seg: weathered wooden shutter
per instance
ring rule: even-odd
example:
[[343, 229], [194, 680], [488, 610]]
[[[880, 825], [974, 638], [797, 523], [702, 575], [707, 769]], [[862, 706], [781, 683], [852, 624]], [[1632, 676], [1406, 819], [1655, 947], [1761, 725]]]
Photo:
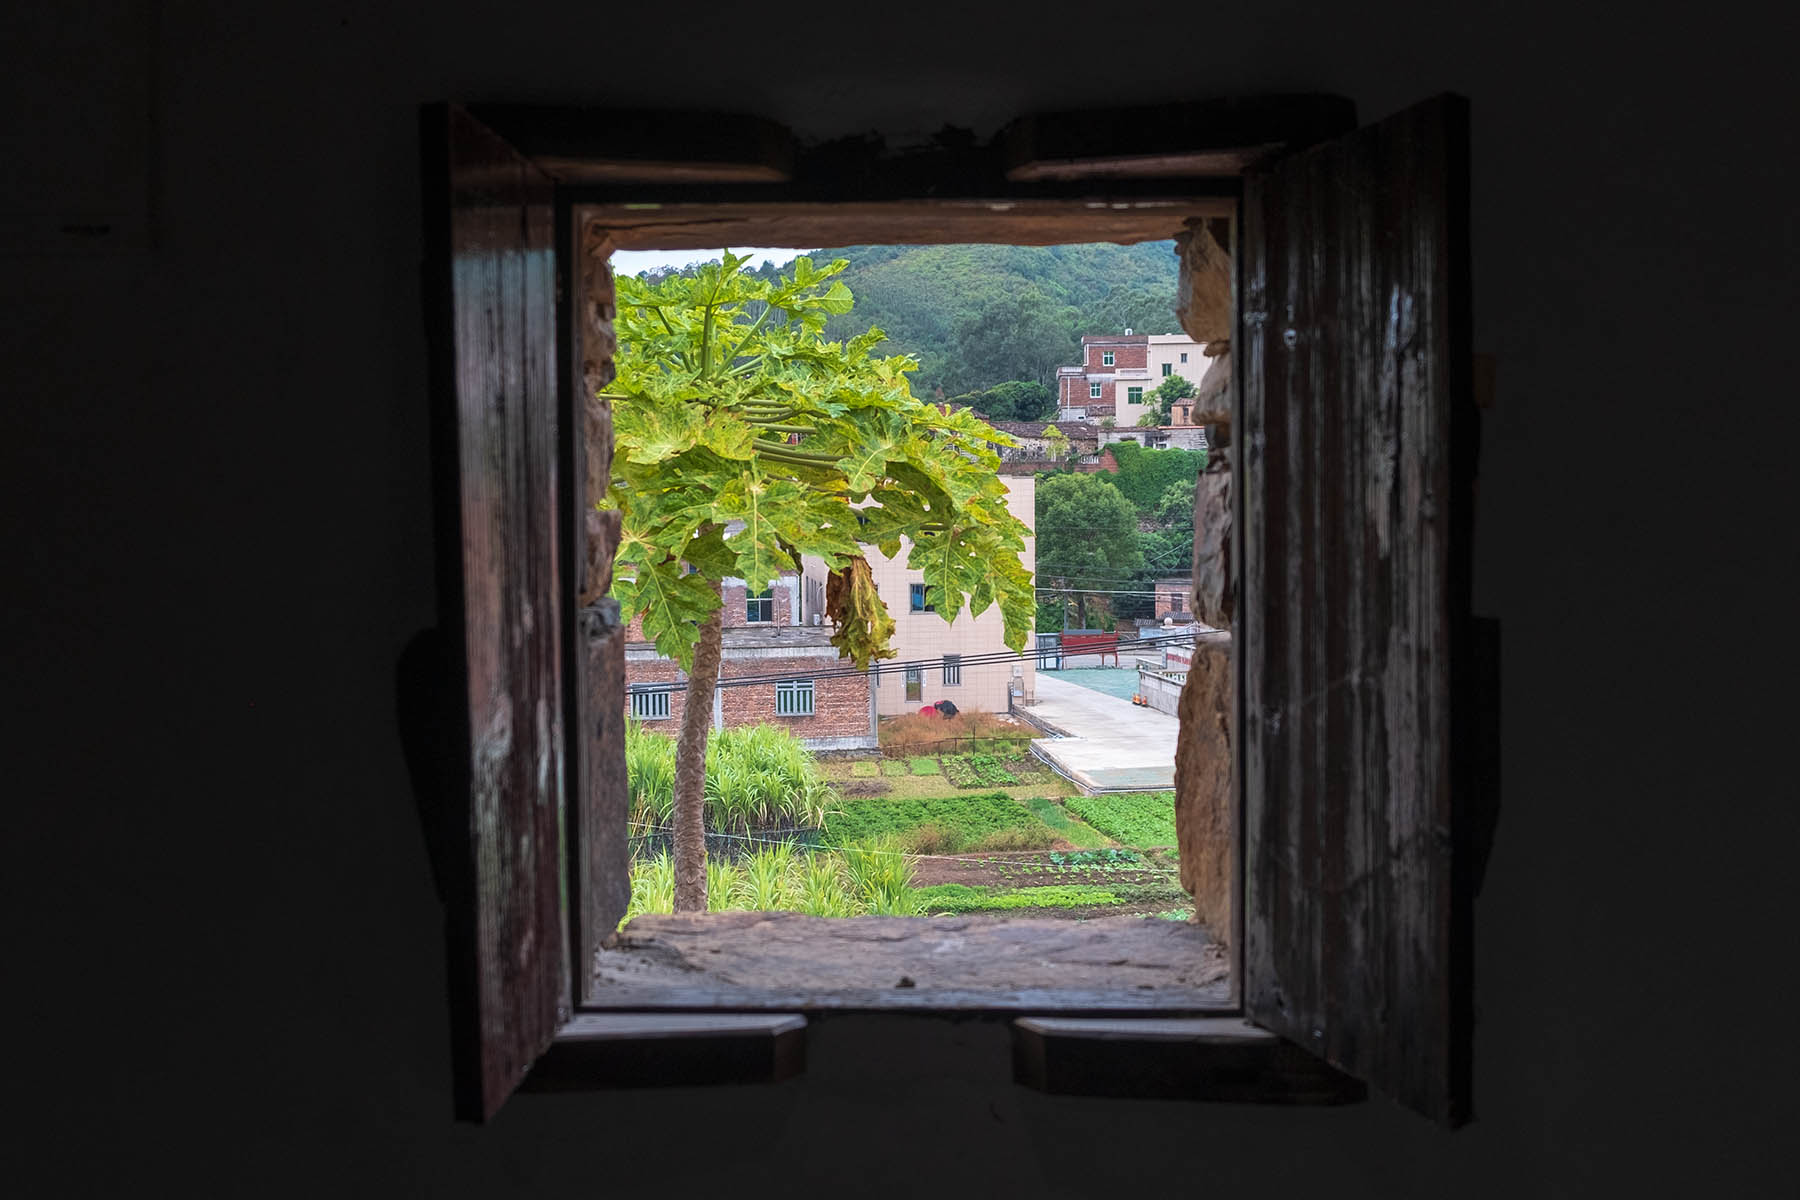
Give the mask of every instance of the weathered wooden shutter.
[[1467, 1119], [1470, 1006], [1466, 800], [1470, 496], [1473, 462], [1467, 291], [1467, 106], [1460, 97], [1443, 97], [1247, 174], [1241, 230], [1239, 440], [1242, 488], [1241, 722], [1245, 828], [1244, 1003], [1251, 1018], [1404, 1103], [1449, 1124]]
[[466, 857], [454, 863], [446, 888], [458, 1115], [479, 1120], [492, 1115], [552, 1040], [567, 1009], [565, 930], [560, 911], [559, 798], [563, 788], [560, 582], [554, 519], [558, 502], [555, 277], [552, 183], [499, 137], [454, 105], [426, 109], [423, 125], [429, 303], [434, 306], [434, 451], [438, 480], [440, 620], [448, 635], [450, 680], [462, 703], [448, 705], [453, 760], [447, 798], [468, 831]]

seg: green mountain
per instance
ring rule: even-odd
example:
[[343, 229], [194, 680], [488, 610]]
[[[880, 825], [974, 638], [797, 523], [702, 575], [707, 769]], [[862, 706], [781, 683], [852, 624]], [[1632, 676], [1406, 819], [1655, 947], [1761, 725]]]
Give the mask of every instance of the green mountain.
[[[851, 263], [841, 278], [856, 297], [853, 311], [830, 319], [827, 336], [843, 340], [876, 325], [889, 336], [883, 352], [917, 354], [921, 368], [912, 378], [914, 393], [930, 397], [939, 387], [948, 398], [1013, 380], [1036, 381], [1052, 388], [1057, 367], [1078, 362], [1080, 335], [1111, 332], [1170, 333], [1180, 330], [1174, 314], [1177, 268], [1172, 241], [1123, 246], [1104, 243], [1033, 247], [1003, 245], [857, 246], [812, 251], [815, 264], [843, 257]], [[764, 266], [758, 273], [773, 277], [780, 269]]]

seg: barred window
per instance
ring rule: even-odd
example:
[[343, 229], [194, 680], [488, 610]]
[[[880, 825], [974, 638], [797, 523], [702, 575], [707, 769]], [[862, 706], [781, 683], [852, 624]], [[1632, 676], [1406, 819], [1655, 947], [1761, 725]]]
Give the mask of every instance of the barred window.
[[944, 685], [953, 686], [960, 685], [961, 661], [961, 655], [945, 655], [943, 659], [943, 671], [942, 680]]
[[769, 623], [774, 620], [773, 605], [773, 591], [771, 587], [756, 595], [747, 597], [747, 610], [746, 619], [748, 623]]
[[814, 680], [800, 681], [785, 681], [776, 683], [776, 716], [809, 716], [814, 714]]
[[631, 692], [631, 716], [643, 720], [655, 720], [668, 719], [670, 715], [670, 690], [665, 690]]

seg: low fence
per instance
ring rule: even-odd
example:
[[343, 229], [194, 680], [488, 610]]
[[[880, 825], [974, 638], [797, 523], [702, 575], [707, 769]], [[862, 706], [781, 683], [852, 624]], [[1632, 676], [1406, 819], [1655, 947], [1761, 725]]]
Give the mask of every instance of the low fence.
[[982, 735], [909, 742], [880, 746], [880, 753], [886, 758], [900, 758], [977, 753], [1024, 758], [1028, 753], [1033, 734], [1017, 736]]
[[[709, 859], [734, 862], [773, 844], [785, 842], [804, 850], [822, 845], [823, 830], [817, 827], [765, 827], [743, 831], [723, 832], [708, 831], [705, 835], [706, 852]], [[640, 828], [628, 836], [629, 855], [634, 861], [654, 858], [660, 853], [674, 854], [674, 839], [672, 827]]]

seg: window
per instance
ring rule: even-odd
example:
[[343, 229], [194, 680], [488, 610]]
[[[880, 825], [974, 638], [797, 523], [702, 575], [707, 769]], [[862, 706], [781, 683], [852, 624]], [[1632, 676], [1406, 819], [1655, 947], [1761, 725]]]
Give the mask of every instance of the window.
[[784, 681], [776, 683], [775, 708], [776, 716], [809, 716], [814, 714], [814, 680], [799, 681]]
[[773, 604], [773, 591], [771, 587], [754, 596], [748, 596], [746, 603], [747, 610], [746, 619], [748, 623], [770, 623], [774, 621]]
[[670, 691], [665, 690], [631, 692], [631, 716], [641, 720], [663, 720], [670, 718]]
[[929, 601], [927, 585], [921, 582], [910, 584], [910, 612], [935, 612], [935, 605]]
[[[1188, 352], [1181, 352], [1179, 356], [1180, 362], [1184, 363], [1188, 362]], [[1165, 374], [1169, 373], [1165, 369]]]
[[1090, 399], [1099, 399], [1102, 395], [1102, 384], [1099, 382], [1091, 382], [1089, 386], [1089, 395]]
[[1104, 351], [1102, 354], [1102, 365], [1107, 366], [1111, 366], [1115, 365], [1115, 355], [1113, 351]]
[[[1161, 375], [1168, 378], [1172, 373], [1172, 364], [1166, 362], [1161, 365]], [[1185, 354], [1182, 359], [1185, 361]]]
[[1127, 403], [1131, 405], [1142, 405], [1144, 389], [1140, 386], [1127, 388]]
[[945, 655], [943, 659], [942, 681], [945, 686], [959, 686], [961, 681], [961, 655]]
[[[1468, 891], [1480, 868], [1464, 774], [1477, 747], [1450, 731], [1474, 687], [1466, 588], [1473, 415], [1461, 410], [1467, 387], [1467, 103], [1447, 96], [1342, 137], [1316, 131], [1353, 128], [1347, 102], [1314, 113], [1308, 153], [1277, 160], [1247, 177], [1232, 220], [1246, 302], [1231, 331], [1242, 347], [1234, 398], [1243, 444], [1260, 446], [1267, 466], [1238, 476], [1247, 511], [1280, 518], [1246, 522], [1234, 660], [1249, 763], [1238, 788], [1241, 853], [1248, 863], [1295, 862], [1297, 870], [1239, 875], [1242, 1017], [1322, 1056], [1405, 1104], [1457, 1124], [1468, 1095]], [[469, 962], [452, 983], [454, 1019], [467, 1023], [454, 1077], [460, 1115], [489, 1117], [534, 1063], [574, 1056], [591, 1069], [605, 1049], [590, 1027], [606, 1015], [564, 964], [585, 961], [626, 903], [614, 865], [623, 841], [597, 817], [619, 796], [595, 765], [618, 767], [619, 721], [585, 722], [587, 689], [559, 687], [542, 662], [576, 661], [578, 572], [556, 573], [556, 533], [568, 534], [581, 564], [584, 528], [543, 519], [541, 479], [577, 496], [558, 512], [581, 511], [581, 473], [557, 469], [579, 446], [575, 422], [558, 422], [556, 295], [556, 179], [463, 109], [446, 104], [427, 109], [427, 250], [438, 325], [433, 357], [456, 403], [436, 406], [476, 470], [437, 472], [447, 545], [462, 548], [462, 579], [503, 583], [453, 591], [447, 643], [462, 694], [445, 754], [451, 797], [465, 812], [489, 790], [506, 798], [454, 859], [455, 885], [471, 901], [449, 914], [451, 941]], [[1396, 438], [1412, 471], [1445, 499], [1436, 522], [1398, 505], [1378, 532], [1397, 552], [1364, 573], [1324, 574], [1322, 547], [1365, 536], [1356, 482], [1319, 450], [1331, 422]], [[1430, 719], [1395, 726], [1388, 755], [1368, 762], [1327, 706], [1303, 700], [1377, 651], [1397, 697], [1345, 695], [1355, 730], [1366, 705], [1408, 703]], [[1284, 372], [1279, 314], [1311, 293], [1322, 292], [1346, 335], [1311, 339], [1339, 384], [1303, 398], [1298, 420], [1283, 419], [1282, 398], [1298, 394]], [[1397, 310], [1421, 362], [1393, 401], [1367, 393], [1349, 348], [1380, 343]], [[1306, 639], [1335, 605], [1374, 603], [1424, 593], [1398, 638], [1381, 622], [1378, 641]], [[1364, 910], [1341, 904], [1320, 879], [1391, 879], [1395, 886]], [[1318, 839], [1296, 815], [1314, 802], [1325, 825], [1390, 828], [1390, 839]], [[972, 211], [959, 236], [988, 241], [1009, 218]], [[1293, 211], [1324, 204], [1323, 234], [1303, 240]], [[548, 617], [526, 625], [493, 598], [517, 595]], [[1308, 609], [1262, 623], [1279, 595], [1309, 596]], [[618, 212], [577, 202], [572, 210], [603, 234]], [[1353, 931], [1359, 955], [1310, 954]], [[523, 388], [501, 391], [502, 365], [524, 361]], [[567, 912], [559, 914], [557, 868], [568, 870]], [[1364, 295], [1337, 282], [1365, 278], [1385, 284]], [[467, 672], [477, 654], [502, 687]], [[1358, 227], [1392, 236], [1358, 241], [1338, 232]], [[1309, 494], [1285, 495], [1283, 481], [1305, 477]], [[727, 221], [716, 229], [720, 243], [745, 241]], [[906, 669], [909, 696], [922, 690], [917, 667]], [[512, 737], [499, 748], [487, 732], [505, 725]], [[1402, 416], [1418, 435], [1397, 440]]]
[[922, 700], [922, 668], [915, 666], [910, 666], [905, 669], [904, 677], [905, 699], [910, 702], [916, 702]]

